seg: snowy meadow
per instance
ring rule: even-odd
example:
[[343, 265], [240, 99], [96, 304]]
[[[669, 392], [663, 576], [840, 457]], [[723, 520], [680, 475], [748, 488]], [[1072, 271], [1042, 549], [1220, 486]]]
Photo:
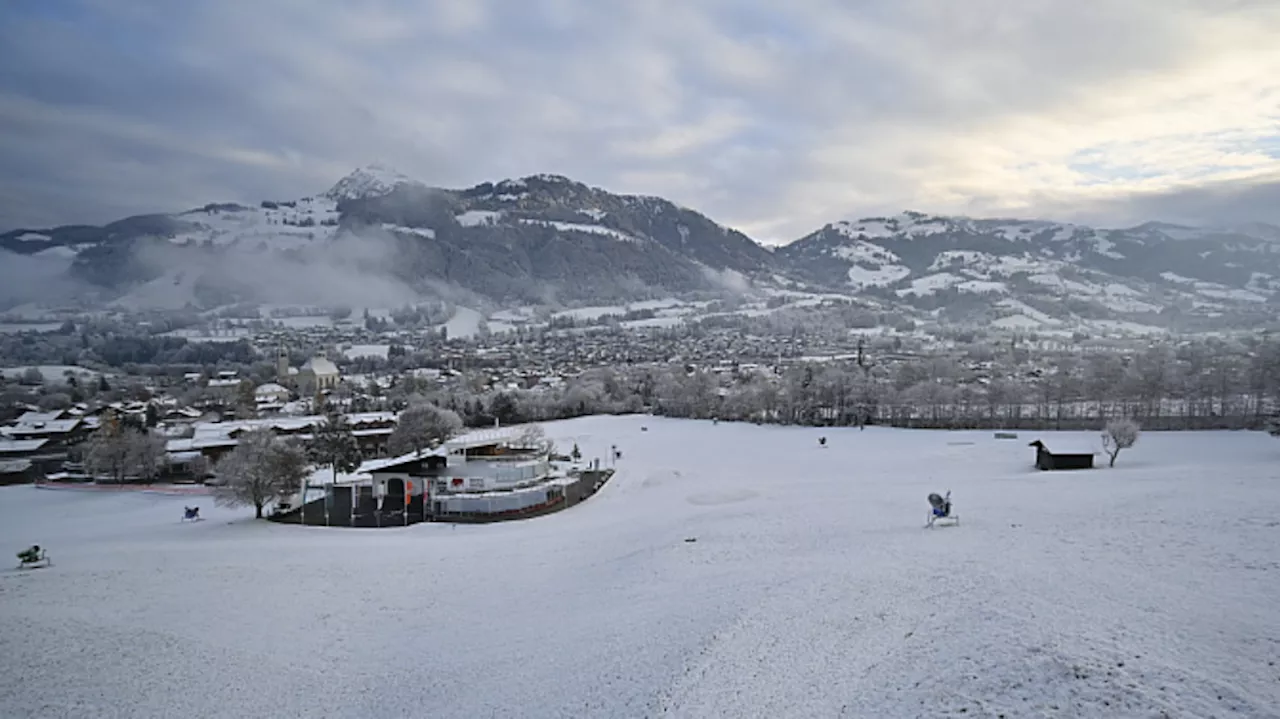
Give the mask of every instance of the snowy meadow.
[[[584, 418], [545, 425], [563, 451], [576, 442], [586, 457], [607, 457], [612, 444], [623, 452], [614, 478], [597, 496], [565, 512], [527, 521], [479, 526], [428, 525], [368, 531], [289, 526], [251, 520], [252, 510], [222, 510], [200, 497], [202, 522], [179, 522], [192, 497], [0, 488], [0, 548], [43, 544], [54, 560], [50, 569], [0, 570], [0, 717], [1033, 717], [1280, 717], [1280, 442], [1259, 432], [1148, 433], [1114, 467], [1072, 472], [1037, 472], [1029, 442], [1102, 449], [1095, 434], [1020, 432], [1017, 440], [996, 440], [991, 433], [782, 427], [631, 416]], [[928, 493], [949, 491], [962, 524], [925, 530]]]

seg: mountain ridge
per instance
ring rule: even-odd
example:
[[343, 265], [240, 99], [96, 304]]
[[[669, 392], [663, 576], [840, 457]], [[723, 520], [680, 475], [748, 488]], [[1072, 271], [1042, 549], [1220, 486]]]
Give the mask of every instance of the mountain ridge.
[[958, 321], [1001, 321], [1004, 308], [1030, 307], [1060, 323], [1084, 317], [1166, 322], [1174, 315], [1240, 324], [1274, 308], [1280, 289], [1280, 228], [1255, 222], [1231, 228], [1197, 228], [1154, 221], [1116, 230], [1056, 221], [935, 215], [910, 210], [890, 216], [834, 221], [790, 243], [769, 247], [696, 211], [655, 196], [618, 194], [555, 174], [528, 175], [456, 189], [433, 187], [377, 163], [360, 167], [320, 194], [287, 201], [263, 201], [256, 206], [217, 202], [180, 213], [138, 215], [101, 226], [75, 225], [40, 230], [22, 229], [0, 234], [0, 248], [29, 257], [66, 260], [71, 274], [105, 296], [125, 296], [156, 283], [190, 290], [178, 300], [198, 307], [222, 302], [279, 300], [294, 289], [323, 300], [313, 286], [321, 277], [334, 294], [359, 296], [362, 286], [401, 299], [451, 288], [503, 303], [613, 300], [706, 291], [746, 292], [776, 288], [838, 293], [895, 304], [914, 312]]

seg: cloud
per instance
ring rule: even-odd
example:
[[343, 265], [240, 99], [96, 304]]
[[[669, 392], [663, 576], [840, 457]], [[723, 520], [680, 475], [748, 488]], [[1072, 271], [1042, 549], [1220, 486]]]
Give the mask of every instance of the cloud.
[[0, 310], [8, 310], [21, 303], [34, 301], [61, 300], [74, 296], [86, 289], [68, 276], [67, 270], [71, 262], [70, 258], [41, 255], [21, 255], [0, 249]]
[[1104, 226], [1123, 227], [1136, 225], [1154, 218], [1177, 224], [1228, 228], [1258, 222], [1280, 226], [1280, 172], [1269, 175], [1186, 185], [1165, 189], [1133, 192], [1099, 198], [1085, 204], [1073, 199], [1070, 207], [1064, 207], [1062, 200], [1051, 197], [1041, 197], [1038, 203], [1049, 214], [1059, 216], [1073, 215], [1080, 221]]
[[210, 202], [292, 197], [320, 191], [357, 165], [380, 160], [434, 185], [457, 186], [542, 172], [562, 174], [617, 191], [662, 195], [766, 241], [788, 241], [839, 218], [912, 209], [935, 212], [1042, 216], [1118, 224], [1146, 211], [1170, 222], [1189, 212], [1206, 222], [1276, 221], [1273, 188], [1280, 164], [1280, 11], [1275, 3], [1220, 0], [1134, 0], [1130, 2], [874, 0], [857, 3], [830, 0], [603, 3], [586, 0], [533, 0], [513, 4], [474, 0], [380, 0], [356, 5], [328, 0], [280, 0], [250, 4], [201, 0], [160, 4], [143, 0], [87, 0], [82, 4], [28, 3], [6, 9], [0, 40], [0, 228], [116, 219], [124, 214], [182, 209]]

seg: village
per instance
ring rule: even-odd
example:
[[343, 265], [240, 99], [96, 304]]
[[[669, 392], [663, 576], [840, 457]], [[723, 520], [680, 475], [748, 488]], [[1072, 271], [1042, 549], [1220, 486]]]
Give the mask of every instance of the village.
[[[8, 352], [32, 364], [4, 371], [0, 401], [0, 483], [179, 483], [194, 485], [217, 481], [217, 465], [251, 432], [262, 430], [306, 448], [339, 419], [360, 461], [324, 482], [320, 478], [335, 461], [308, 455], [314, 472], [271, 499], [271, 510], [287, 521], [395, 522], [394, 518], [356, 509], [399, 497], [400, 519], [476, 513], [473, 505], [424, 501], [426, 489], [507, 492], [502, 501], [485, 504], [485, 513], [542, 511], [550, 503], [588, 496], [567, 478], [585, 476], [582, 487], [597, 486], [613, 456], [566, 459], [569, 449], [519, 447], [517, 427], [592, 414], [646, 414], [724, 421], [821, 426], [1097, 430], [1111, 420], [1132, 419], [1146, 429], [1262, 429], [1274, 418], [1280, 393], [1280, 343], [1266, 336], [1154, 338], [1063, 337], [956, 330], [946, 334], [866, 333], [801, 323], [782, 333], [750, 322], [620, 327], [616, 321], [513, 323], [500, 331], [449, 332], [419, 326], [430, 317], [401, 311], [397, 320], [354, 316], [297, 325], [227, 319], [208, 322], [198, 330], [141, 331], [101, 319], [0, 336]], [[525, 460], [517, 486], [499, 480], [493, 467], [465, 462], [478, 475], [439, 485], [443, 467], [426, 460], [463, 461], [456, 448], [482, 449], [506, 471]], [[425, 409], [447, 417], [448, 430], [416, 435], [402, 427], [405, 413]], [[52, 364], [63, 346], [79, 348], [75, 364]], [[506, 501], [532, 487], [542, 500]], [[131, 442], [106, 442], [124, 427]], [[389, 472], [405, 481], [389, 484], [376, 474]], [[474, 432], [489, 432], [477, 446]]]

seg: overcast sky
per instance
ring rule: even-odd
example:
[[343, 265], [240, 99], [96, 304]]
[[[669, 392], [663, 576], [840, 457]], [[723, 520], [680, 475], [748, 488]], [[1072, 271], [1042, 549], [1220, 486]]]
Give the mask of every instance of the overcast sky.
[[1155, 219], [1178, 222], [1280, 221], [1280, 3], [1269, 0], [408, 0], [4, 0], [0, 5], [0, 228], [114, 220], [128, 214], [186, 209], [210, 202], [289, 198], [321, 191], [355, 167], [377, 161], [430, 184], [453, 188], [547, 171], [615, 191], [662, 195], [767, 242], [789, 241], [835, 220], [915, 209], [928, 212], [1068, 219], [1117, 226]]

